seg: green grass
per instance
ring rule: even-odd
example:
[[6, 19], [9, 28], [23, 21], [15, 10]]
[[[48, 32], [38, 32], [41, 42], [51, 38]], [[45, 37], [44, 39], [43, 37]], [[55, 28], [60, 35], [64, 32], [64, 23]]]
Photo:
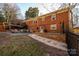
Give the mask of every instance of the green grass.
[[[0, 45], [0, 55], [3, 56], [38, 56], [47, 54], [43, 51], [45, 50], [42, 50], [36, 42], [35, 42], [30, 38], [26, 36], [20, 35], [18, 36], [10, 36], [6, 39], [5, 37], [6, 40], [4, 41], [7, 42], [5, 45], [4, 42], [1, 44]], [[6, 41], [7, 40], [9, 41]]]

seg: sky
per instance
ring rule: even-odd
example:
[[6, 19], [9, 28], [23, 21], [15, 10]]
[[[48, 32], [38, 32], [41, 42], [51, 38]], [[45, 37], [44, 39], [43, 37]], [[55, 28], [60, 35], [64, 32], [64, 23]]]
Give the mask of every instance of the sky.
[[46, 4], [40, 3], [17, 3], [17, 4], [21, 11], [22, 16], [23, 14], [22, 18], [25, 18], [25, 15], [26, 9], [27, 11], [29, 7], [38, 7], [39, 11], [39, 15], [41, 15], [52, 12], [54, 10], [59, 7], [59, 4], [55, 4], [53, 5], [55, 6], [51, 6], [54, 4], [51, 3], [44, 3]]

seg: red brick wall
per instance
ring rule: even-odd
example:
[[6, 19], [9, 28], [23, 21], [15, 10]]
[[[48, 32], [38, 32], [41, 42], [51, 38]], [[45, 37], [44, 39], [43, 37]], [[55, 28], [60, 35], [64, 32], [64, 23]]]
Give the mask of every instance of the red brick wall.
[[64, 23], [65, 30], [66, 29], [68, 29], [69, 23], [69, 17], [67, 16], [69, 16], [68, 12], [69, 11], [57, 14], [57, 18], [58, 28], [60, 30], [62, 30], [60, 26], [61, 24], [59, 23]]

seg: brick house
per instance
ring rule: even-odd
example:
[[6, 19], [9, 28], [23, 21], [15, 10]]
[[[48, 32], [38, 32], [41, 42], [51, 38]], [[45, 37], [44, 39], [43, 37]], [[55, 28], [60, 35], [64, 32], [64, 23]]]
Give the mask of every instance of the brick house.
[[58, 10], [44, 15], [33, 18], [31, 18], [25, 21], [26, 23], [27, 26], [28, 24], [28, 29], [32, 32], [45, 32], [43, 31], [50, 32], [63, 32], [63, 30], [68, 30], [69, 26], [69, 9], [67, 8], [59, 10]]

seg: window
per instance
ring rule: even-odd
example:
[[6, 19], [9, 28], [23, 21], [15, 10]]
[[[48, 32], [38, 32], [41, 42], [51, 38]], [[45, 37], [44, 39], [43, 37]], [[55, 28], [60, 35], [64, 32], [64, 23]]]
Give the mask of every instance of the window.
[[39, 29], [37, 26], [37, 31]]
[[36, 22], [37, 24], [37, 21]]
[[56, 24], [52, 24], [51, 26], [50, 24], [50, 29], [52, 30], [56, 30], [57, 28]]
[[52, 15], [51, 18], [52, 20], [56, 20], [56, 15]]

